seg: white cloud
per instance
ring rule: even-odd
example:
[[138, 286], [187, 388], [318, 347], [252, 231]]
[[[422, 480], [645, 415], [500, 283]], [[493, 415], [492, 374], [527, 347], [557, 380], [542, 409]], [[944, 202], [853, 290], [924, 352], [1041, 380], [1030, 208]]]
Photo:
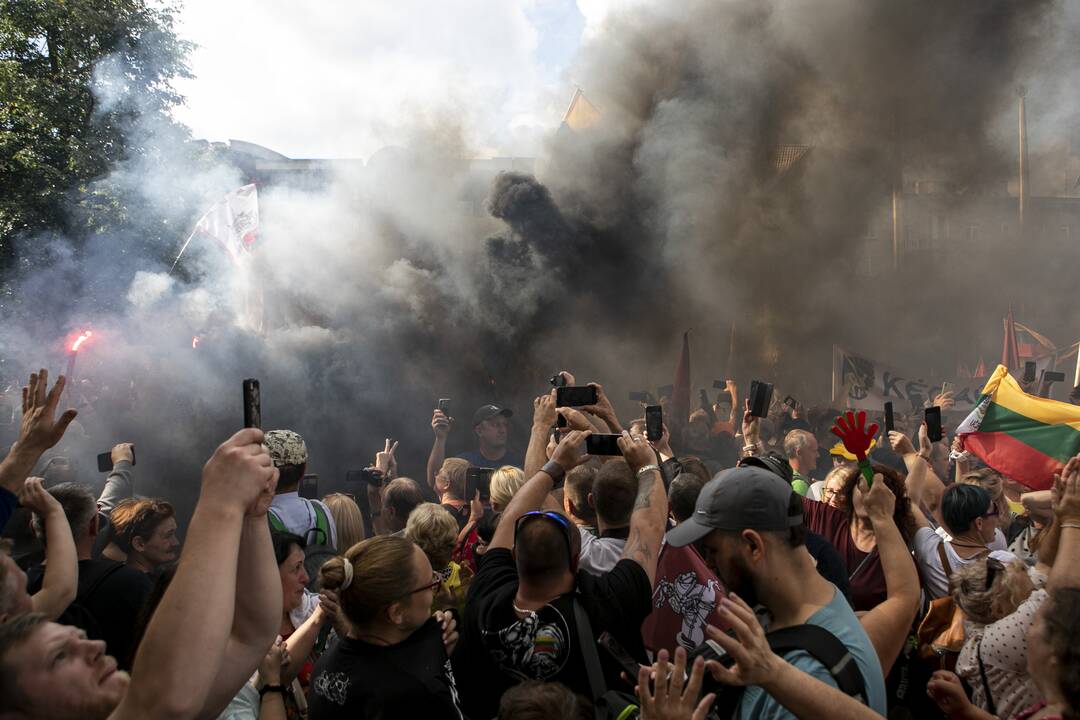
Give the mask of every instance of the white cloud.
[[562, 76], [567, 60], [564, 42], [557, 57], [545, 57], [551, 36], [569, 37], [576, 48], [581, 22], [572, 0], [407, 0], [362, 3], [340, 0], [300, 3], [283, 0], [188, 0], [180, 15], [179, 34], [199, 45], [190, 58], [195, 78], [179, 85], [189, 102], [176, 115], [199, 137], [218, 141], [231, 138], [250, 140], [293, 157], [367, 157], [384, 145], [406, 143], [417, 126], [430, 126], [449, 114], [458, 117], [471, 153], [534, 155], [540, 135], [558, 124], [569, 90]]

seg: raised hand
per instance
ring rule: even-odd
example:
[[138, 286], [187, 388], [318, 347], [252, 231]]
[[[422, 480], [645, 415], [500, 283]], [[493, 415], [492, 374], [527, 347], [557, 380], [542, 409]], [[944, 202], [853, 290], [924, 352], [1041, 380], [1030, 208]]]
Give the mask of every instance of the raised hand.
[[431, 422], [432, 429], [437, 438], [444, 439], [448, 436], [454, 419], [447, 417], [441, 410], [436, 409], [433, 414], [432, 424]]
[[133, 444], [129, 443], [119, 443], [112, 448], [111, 453], [111, 459], [114, 465], [122, 461], [126, 461], [130, 463], [134, 461], [134, 457]]
[[567, 472], [588, 460], [590, 456], [584, 453], [583, 450], [587, 437], [593, 433], [589, 431], [584, 431], [572, 430], [564, 436], [555, 449], [552, 455], [551, 460], [557, 463]]
[[888, 433], [888, 439], [890, 446], [894, 452], [902, 456], [916, 453], [914, 446], [906, 434], [894, 430]]
[[860, 480], [855, 490], [860, 496], [869, 517], [872, 523], [889, 521], [893, 518], [895, 507], [895, 496], [889, 487], [885, 483], [881, 474], [874, 474], [873, 483], [868, 487], [865, 479]]
[[[669, 667], [667, 650], [660, 650], [657, 656], [657, 663], [651, 668], [643, 666], [639, 671], [635, 690], [641, 701], [641, 720], [705, 720], [715, 700], [715, 694], [711, 693], [698, 701], [704, 672], [704, 662], [702, 658], [696, 658], [688, 678], [685, 671], [687, 656], [685, 649], [678, 647], [675, 652], [674, 668]], [[655, 691], [650, 686], [650, 677], [654, 677]]]
[[966, 711], [972, 707], [959, 677], [951, 671], [939, 670], [934, 672], [927, 686], [927, 693], [934, 701], [947, 718], [957, 718], [964, 717]]
[[564, 417], [567, 422], [567, 427], [571, 429], [585, 431], [594, 429], [592, 425], [583, 413], [572, 407], [561, 407], [557, 409], [557, 415]]
[[626, 462], [634, 472], [648, 465], [657, 463], [655, 451], [644, 436], [632, 436], [629, 432], [624, 430], [618, 440], [618, 445]]
[[761, 418], [753, 416], [750, 409], [751, 405], [750, 399], [746, 399], [742, 422], [742, 433], [745, 446], [756, 445], [760, 446], [760, 426]]
[[391, 466], [394, 461], [394, 454], [398, 446], [398, 442], [386, 437], [385, 442], [384, 451], [377, 452], [375, 466], [386, 476], [389, 471]]
[[23, 416], [17, 443], [20, 450], [40, 454], [57, 444], [64, 434], [68, 426], [78, 413], [75, 409], [67, 409], [58, 419], [54, 417], [66, 383], [65, 377], [61, 375], [52, 388], [48, 390], [48, 371], [42, 367], [39, 372], [30, 374], [29, 383], [22, 390], [22, 404]]
[[63, 506], [43, 487], [44, 479], [39, 477], [30, 477], [25, 480], [22, 488], [18, 494], [18, 499], [20, 504], [43, 518], [52, 513], [63, 512]]
[[534, 427], [538, 427], [549, 428], [555, 424], [557, 412], [555, 390], [549, 393], [538, 397], [534, 400], [534, 416], [533, 421]]
[[268, 492], [272, 494], [276, 486], [279, 472], [273, 465], [268, 451], [263, 443], [264, 436], [263, 431], [257, 428], [244, 428], [219, 446], [203, 468], [200, 502], [204, 499], [212, 505], [229, 509], [239, 509], [248, 514]]
[[290, 658], [287, 647], [280, 636], [278, 636], [260, 663], [258, 669], [259, 677], [264, 685], [277, 685], [281, 683], [282, 670], [290, 664]]
[[1069, 523], [1080, 523], [1080, 455], [1069, 460], [1056, 483], [1052, 494], [1053, 510], [1060, 524]]

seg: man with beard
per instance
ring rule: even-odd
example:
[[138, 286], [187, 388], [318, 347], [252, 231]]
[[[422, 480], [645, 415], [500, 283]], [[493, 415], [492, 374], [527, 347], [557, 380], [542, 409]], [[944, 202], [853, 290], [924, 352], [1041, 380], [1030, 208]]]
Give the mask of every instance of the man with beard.
[[[863, 680], [863, 702], [883, 716], [886, 711], [886, 697], [881, 667], [871, 642], [841, 592], [816, 571], [814, 561], [805, 546], [802, 501], [789, 485], [772, 473], [757, 467], [739, 467], [721, 473], [702, 489], [692, 517], [667, 533], [667, 543], [679, 547], [701, 540], [706, 561], [729, 591], [736, 593], [752, 607], [760, 603], [770, 616], [768, 631], [808, 624], [824, 628], [843, 644], [856, 663]], [[795, 718], [761, 686], [748, 687], [737, 705], [736, 718]], [[839, 687], [830, 670], [807, 651], [793, 650], [782, 655], [789, 664], [834, 687]]]

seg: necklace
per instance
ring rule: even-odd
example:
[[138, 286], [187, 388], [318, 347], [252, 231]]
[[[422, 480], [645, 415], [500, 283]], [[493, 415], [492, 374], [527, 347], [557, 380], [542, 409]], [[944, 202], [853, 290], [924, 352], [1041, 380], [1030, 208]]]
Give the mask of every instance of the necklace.
[[521, 608], [517, 606], [515, 602], [512, 601], [512, 606], [515, 611], [520, 614], [527, 615], [532, 614], [534, 611]]

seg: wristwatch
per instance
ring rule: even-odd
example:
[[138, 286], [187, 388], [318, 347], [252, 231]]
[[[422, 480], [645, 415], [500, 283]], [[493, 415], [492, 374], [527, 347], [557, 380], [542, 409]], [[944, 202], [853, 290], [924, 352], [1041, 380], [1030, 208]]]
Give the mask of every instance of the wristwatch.
[[286, 692], [286, 687], [280, 683], [276, 684], [268, 684], [263, 686], [258, 692], [260, 699], [266, 694], [270, 692], [276, 692], [280, 693], [284, 696]]

